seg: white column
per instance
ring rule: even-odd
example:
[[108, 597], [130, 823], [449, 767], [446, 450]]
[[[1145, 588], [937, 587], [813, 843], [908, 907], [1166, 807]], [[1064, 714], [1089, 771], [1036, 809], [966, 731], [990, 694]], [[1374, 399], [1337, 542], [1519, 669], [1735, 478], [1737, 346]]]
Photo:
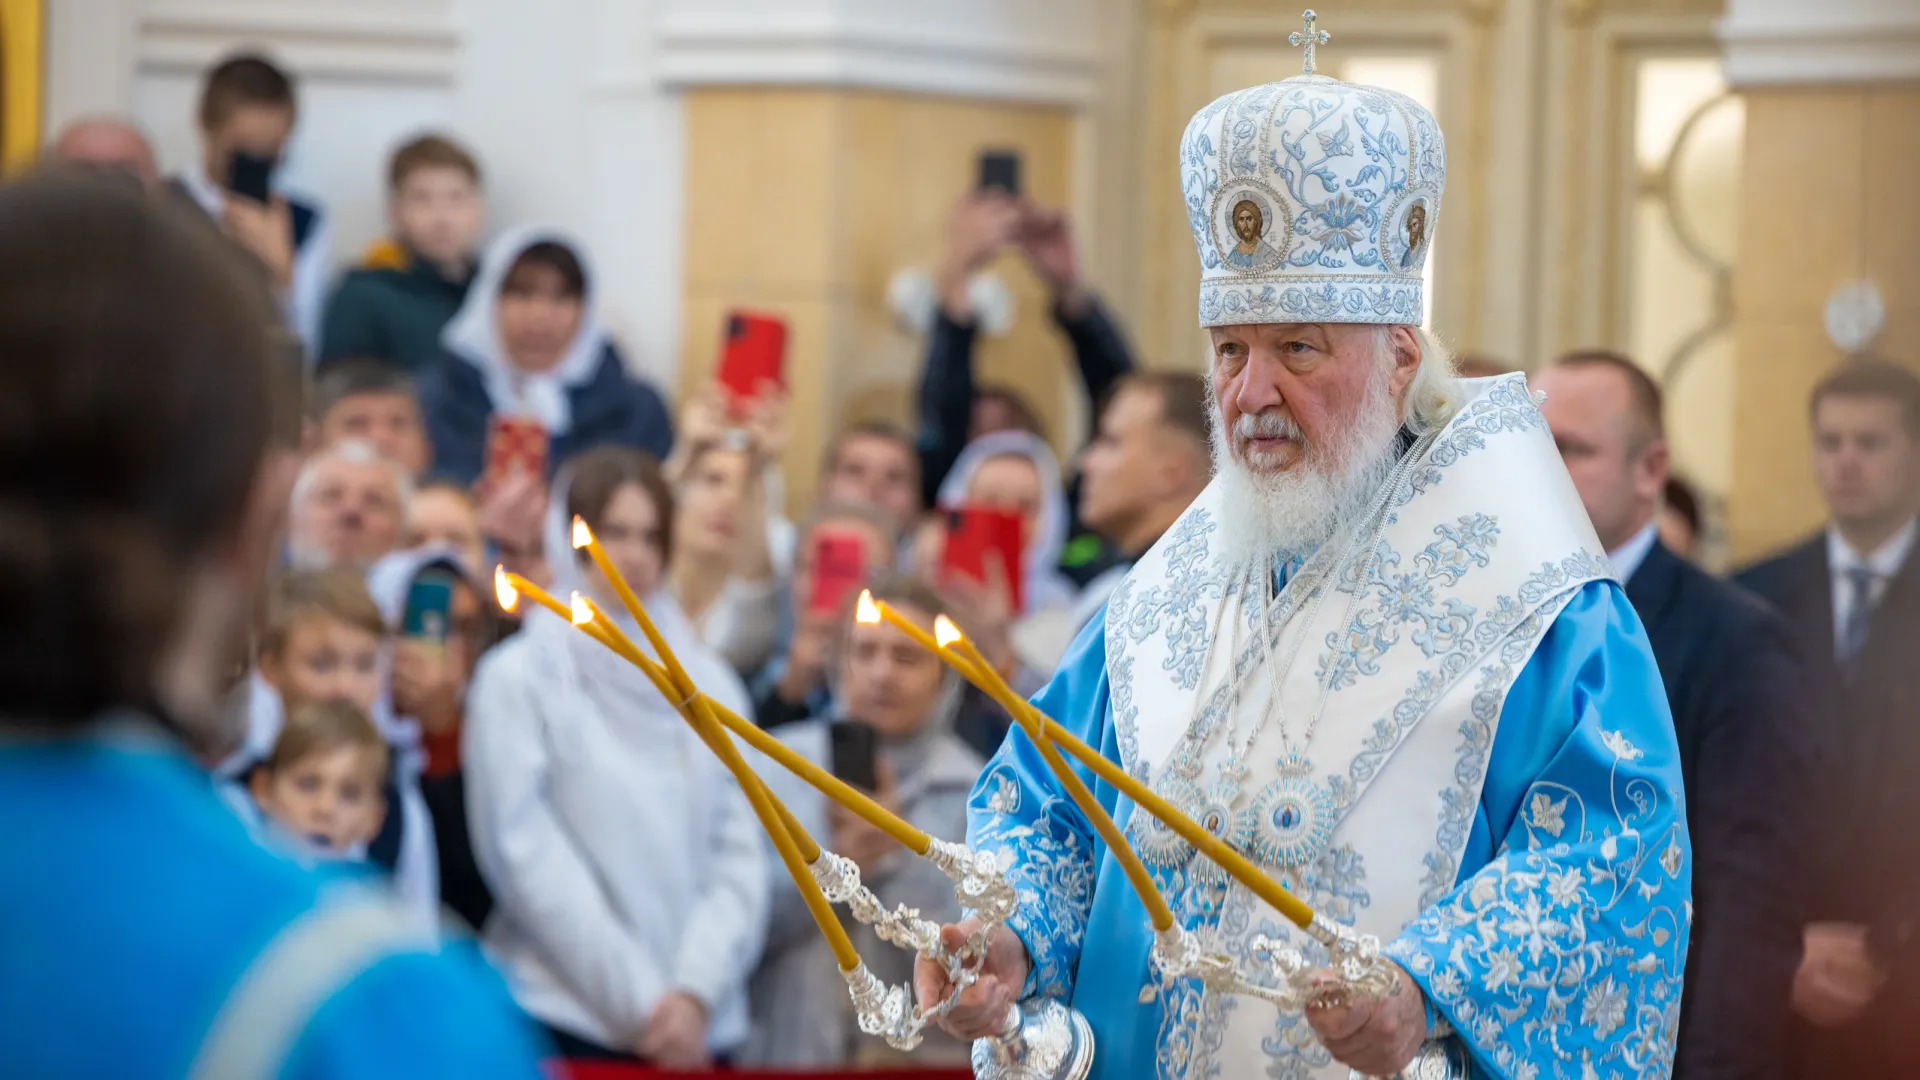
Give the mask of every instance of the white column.
[[1735, 86], [1794, 84], [1843, 84], [1920, 79], [1920, 2], [1904, 0], [1729, 0], [1727, 14], [1720, 24], [1728, 81]]

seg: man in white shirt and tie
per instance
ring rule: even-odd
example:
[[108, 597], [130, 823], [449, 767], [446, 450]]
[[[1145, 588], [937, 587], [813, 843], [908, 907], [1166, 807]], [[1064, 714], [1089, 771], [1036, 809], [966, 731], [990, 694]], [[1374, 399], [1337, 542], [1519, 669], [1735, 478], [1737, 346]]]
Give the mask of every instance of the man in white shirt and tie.
[[1894, 363], [1856, 357], [1826, 376], [1813, 389], [1810, 408], [1815, 473], [1831, 519], [1823, 534], [1742, 573], [1740, 581], [1775, 605], [1797, 624], [1815, 672], [1825, 759], [1816, 780], [1824, 794], [1812, 820], [1821, 858], [1808, 875], [1810, 923], [1794, 991], [1795, 1009], [1807, 1024], [1800, 1034], [1800, 1075], [1909, 1076], [1920, 1070], [1920, 947], [1913, 942], [1920, 916], [1920, 846], [1912, 837], [1920, 811], [1920, 714], [1920, 560], [1911, 559], [1920, 502], [1920, 377]]

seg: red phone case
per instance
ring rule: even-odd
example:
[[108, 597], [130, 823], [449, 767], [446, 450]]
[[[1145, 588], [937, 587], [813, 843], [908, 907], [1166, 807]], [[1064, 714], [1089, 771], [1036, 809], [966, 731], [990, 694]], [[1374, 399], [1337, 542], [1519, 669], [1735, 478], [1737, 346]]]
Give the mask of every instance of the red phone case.
[[1008, 586], [1013, 611], [1017, 614], [1023, 612], [1022, 525], [1020, 516], [1015, 512], [976, 506], [964, 506], [950, 512], [949, 525], [942, 562], [942, 575], [959, 574], [983, 583], [987, 580], [987, 558], [997, 559]]
[[517, 471], [544, 480], [550, 451], [550, 438], [545, 428], [536, 421], [529, 418], [495, 413], [489, 416], [485, 465], [478, 487], [485, 492]]
[[787, 324], [777, 316], [737, 311], [727, 316], [723, 349], [717, 373], [718, 380], [726, 390], [735, 408], [759, 395], [764, 382], [784, 386], [784, 364], [787, 334]]
[[867, 573], [865, 544], [858, 534], [822, 530], [815, 535], [812, 568], [812, 588], [808, 606], [810, 613], [829, 615], [837, 614], [850, 594], [860, 587]]

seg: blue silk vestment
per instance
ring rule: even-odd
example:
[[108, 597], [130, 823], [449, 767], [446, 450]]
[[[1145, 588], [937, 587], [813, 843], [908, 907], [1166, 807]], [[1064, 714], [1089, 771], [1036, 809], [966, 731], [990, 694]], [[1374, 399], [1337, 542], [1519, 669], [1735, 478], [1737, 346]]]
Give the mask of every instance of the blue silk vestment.
[[[1670, 1071], [1691, 913], [1690, 866], [1677, 746], [1658, 670], [1641, 625], [1617, 582], [1597, 578], [1580, 587], [1552, 622], [1505, 697], [1454, 888], [1387, 943], [1387, 952], [1416, 979], [1432, 1008], [1467, 1046], [1475, 1076], [1510, 1079], [1667, 1076]], [[1027, 992], [1067, 1000], [1087, 1016], [1096, 1036], [1095, 1080], [1222, 1076], [1193, 1009], [1168, 1017], [1181, 988], [1142, 995], [1157, 979], [1148, 962], [1153, 939], [1148, 917], [1116, 863], [1029, 742], [1016, 732], [984, 771], [972, 799], [969, 841], [1000, 854], [1021, 897], [1012, 925], [1033, 961]], [[1114, 760], [1122, 760], [1110, 699], [1104, 618], [1094, 619], [1034, 703]], [[1299, 1016], [1277, 1016], [1263, 1046], [1271, 1078], [1291, 1080], [1328, 1065], [1325, 1049], [1301, 1037]], [[1135, 808], [1131, 802], [1083, 770], [1082, 777], [1124, 828]], [[1235, 999], [1234, 1009], [1273, 1009], [1255, 999]], [[1178, 887], [1168, 874], [1155, 871], [1164, 892]], [[1187, 917], [1186, 924], [1206, 937], [1206, 920]]]

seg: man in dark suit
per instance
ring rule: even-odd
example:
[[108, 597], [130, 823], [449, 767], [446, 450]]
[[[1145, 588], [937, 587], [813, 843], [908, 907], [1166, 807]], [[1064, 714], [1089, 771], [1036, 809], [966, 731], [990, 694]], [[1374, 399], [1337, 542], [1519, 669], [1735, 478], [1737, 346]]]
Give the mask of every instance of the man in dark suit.
[[1912, 557], [1920, 499], [1920, 378], [1892, 363], [1855, 358], [1833, 371], [1814, 388], [1810, 404], [1814, 468], [1831, 523], [1813, 538], [1742, 573], [1740, 580], [1788, 615], [1813, 659], [1822, 757], [1818, 859], [1809, 869], [1813, 892], [1803, 961], [1795, 981], [1795, 1009], [1806, 1022], [1797, 1037], [1801, 1076], [1912, 1077], [1920, 1074], [1920, 948], [1913, 942], [1920, 911], [1920, 785], [1920, 677], [1920, 560]]
[[1805, 798], [1798, 786], [1806, 767], [1805, 673], [1790, 627], [1758, 600], [1692, 566], [1659, 543], [1656, 516], [1668, 466], [1659, 389], [1637, 365], [1618, 353], [1584, 352], [1565, 355], [1531, 380], [1547, 396], [1542, 409], [1596, 530], [1645, 627], [1666, 687], [1679, 744], [1693, 851], [1694, 925], [1674, 1076], [1687, 1080], [1784, 1077], [1785, 1032], [1803, 922], [1800, 892]]

